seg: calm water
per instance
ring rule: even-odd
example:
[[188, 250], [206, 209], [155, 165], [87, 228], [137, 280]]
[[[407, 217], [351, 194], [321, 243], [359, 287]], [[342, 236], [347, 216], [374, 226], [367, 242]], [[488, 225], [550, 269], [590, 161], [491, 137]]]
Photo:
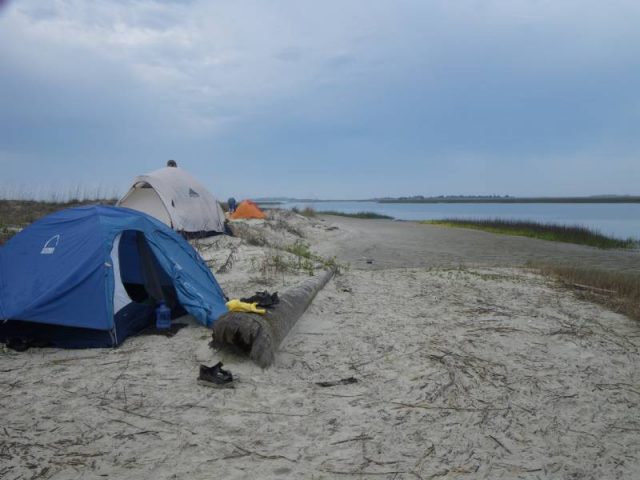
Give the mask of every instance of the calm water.
[[311, 207], [318, 211], [331, 210], [349, 213], [368, 211], [388, 215], [400, 220], [424, 220], [448, 218], [465, 218], [484, 219], [493, 218], [527, 220], [573, 225], [585, 226], [616, 237], [640, 239], [640, 204], [441, 204], [381, 204], [374, 202], [347, 202], [319, 202], [289, 203], [282, 205], [283, 208], [299, 207], [297, 208]]

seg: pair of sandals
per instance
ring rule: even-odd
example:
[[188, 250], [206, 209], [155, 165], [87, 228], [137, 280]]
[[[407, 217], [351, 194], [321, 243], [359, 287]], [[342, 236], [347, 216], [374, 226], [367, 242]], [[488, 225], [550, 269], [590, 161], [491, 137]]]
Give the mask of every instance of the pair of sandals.
[[231, 372], [222, 368], [223, 364], [222, 362], [218, 362], [217, 364], [211, 367], [208, 367], [204, 365], [200, 365], [198, 380], [199, 385], [216, 388], [233, 388], [233, 376]]

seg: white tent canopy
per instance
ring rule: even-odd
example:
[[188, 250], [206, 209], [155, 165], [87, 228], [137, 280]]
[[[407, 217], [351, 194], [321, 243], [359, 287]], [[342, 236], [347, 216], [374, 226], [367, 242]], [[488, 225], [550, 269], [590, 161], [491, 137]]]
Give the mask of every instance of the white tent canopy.
[[201, 184], [194, 178], [179, 167], [165, 167], [150, 173], [136, 177], [131, 188], [123, 198], [118, 202], [118, 206], [126, 207], [146, 213], [158, 219], [177, 231], [192, 232], [224, 232], [224, 214], [216, 198]]

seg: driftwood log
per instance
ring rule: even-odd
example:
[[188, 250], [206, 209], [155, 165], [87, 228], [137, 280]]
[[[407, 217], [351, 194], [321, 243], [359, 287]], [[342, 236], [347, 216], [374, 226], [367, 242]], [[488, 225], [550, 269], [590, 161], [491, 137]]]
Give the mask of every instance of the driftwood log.
[[334, 270], [328, 270], [317, 276], [306, 280], [284, 292], [279, 294], [280, 302], [275, 308], [267, 310], [266, 314], [262, 315], [251, 313], [229, 312], [223, 315], [213, 324], [213, 343], [217, 346], [232, 346], [247, 354], [255, 363], [264, 368], [268, 367], [273, 363], [277, 349], [293, 326], [306, 310], [320, 290], [324, 287], [334, 274]]

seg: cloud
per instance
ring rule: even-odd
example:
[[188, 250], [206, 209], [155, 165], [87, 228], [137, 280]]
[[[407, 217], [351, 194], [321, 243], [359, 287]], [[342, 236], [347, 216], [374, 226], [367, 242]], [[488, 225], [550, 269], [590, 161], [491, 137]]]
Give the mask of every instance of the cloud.
[[[0, 79], [0, 129], [0, 158], [8, 178], [91, 181], [78, 173], [88, 166], [107, 182], [125, 186], [130, 176], [158, 165], [171, 156], [185, 160], [193, 171], [223, 186], [234, 182], [236, 164], [259, 171], [262, 184], [247, 188], [246, 194], [302, 194], [317, 190], [317, 195], [356, 196], [396, 193], [464, 192], [518, 193], [505, 188], [556, 194], [571, 180], [577, 193], [630, 188], [628, 179], [639, 179], [631, 161], [640, 153], [640, 98], [636, 92], [640, 77], [640, 3], [629, 0], [606, 3], [591, 1], [409, 1], [394, 5], [383, 1], [262, 2], [54, 0], [46, 3], [25, 0], [11, 2], [0, 14], [0, 55], [4, 71]], [[342, 175], [357, 175], [359, 185], [334, 180]], [[544, 181], [544, 171], [559, 174], [559, 181]], [[428, 180], [411, 178], [405, 172], [419, 172]], [[530, 171], [528, 184], [517, 176]]]

